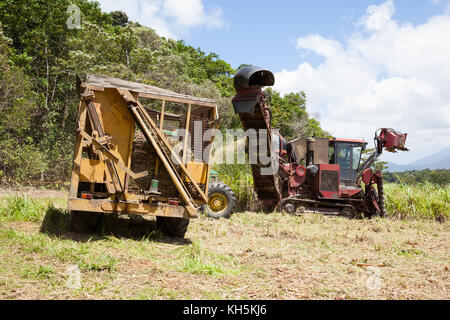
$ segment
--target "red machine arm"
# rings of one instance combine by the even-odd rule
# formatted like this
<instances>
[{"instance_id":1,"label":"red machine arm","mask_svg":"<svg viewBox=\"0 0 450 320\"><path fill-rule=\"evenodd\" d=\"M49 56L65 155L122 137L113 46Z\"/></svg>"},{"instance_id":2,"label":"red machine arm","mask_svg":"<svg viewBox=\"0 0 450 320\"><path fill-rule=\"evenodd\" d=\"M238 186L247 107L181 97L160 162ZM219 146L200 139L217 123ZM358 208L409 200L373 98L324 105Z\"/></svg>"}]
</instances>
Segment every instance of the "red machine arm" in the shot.
<instances>
[{"instance_id":1,"label":"red machine arm","mask_svg":"<svg viewBox=\"0 0 450 320\"><path fill-rule=\"evenodd\" d=\"M370 168L375 161L382 153L384 148L389 152L396 152L397 150L408 151L405 145L407 134L403 134L392 129L383 128L376 131L374 140L375 146L375 151L362 165L356 180L359 185L361 176L365 186L365 193L366 205L370 208L374 215L382 216L386 215L384 203L384 196L382 176L382 172L380 171L373 172ZM377 186L377 193L373 187L375 183Z\"/></svg>"},{"instance_id":2,"label":"red machine arm","mask_svg":"<svg viewBox=\"0 0 450 320\"><path fill-rule=\"evenodd\" d=\"M376 131L374 139L375 149L374 153L361 165L356 181L362 176L365 170L371 167L376 160L382 153L384 148L389 152L396 152L397 150L408 151L405 145L407 133L403 134L393 129L381 128Z\"/></svg>"}]
</instances>

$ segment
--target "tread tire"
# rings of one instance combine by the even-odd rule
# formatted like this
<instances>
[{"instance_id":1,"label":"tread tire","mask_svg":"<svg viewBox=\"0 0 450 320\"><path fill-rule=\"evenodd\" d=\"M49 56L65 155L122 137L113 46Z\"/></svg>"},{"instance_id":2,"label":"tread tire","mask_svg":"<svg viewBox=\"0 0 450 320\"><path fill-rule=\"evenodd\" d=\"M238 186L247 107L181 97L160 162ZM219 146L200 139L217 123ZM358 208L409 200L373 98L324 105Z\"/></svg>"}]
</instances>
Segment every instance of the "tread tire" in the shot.
<instances>
[{"instance_id":1,"label":"tread tire","mask_svg":"<svg viewBox=\"0 0 450 320\"><path fill-rule=\"evenodd\" d=\"M230 187L223 183L215 182L210 185L209 191L209 195L216 193L219 193L226 197L227 201L227 208L223 212L219 213L215 213L209 209L208 205L205 206L207 216L215 219L226 218L230 218L234 212L236 207L237 202L235 193L233 191Z\"/></svg>"},{"instance_id":2,"label":"tread tire","mask_svg":"<svg viewBox=\"0 0 450 320\"><path fill-rule=\"evenodd\" d=\"M182 218L164 217L158 216L156 218L156 225L157 229L161 230L164 234L170 237L180 238L184 238L187 231L190 220Z\"/></svg>"}]
</instances>

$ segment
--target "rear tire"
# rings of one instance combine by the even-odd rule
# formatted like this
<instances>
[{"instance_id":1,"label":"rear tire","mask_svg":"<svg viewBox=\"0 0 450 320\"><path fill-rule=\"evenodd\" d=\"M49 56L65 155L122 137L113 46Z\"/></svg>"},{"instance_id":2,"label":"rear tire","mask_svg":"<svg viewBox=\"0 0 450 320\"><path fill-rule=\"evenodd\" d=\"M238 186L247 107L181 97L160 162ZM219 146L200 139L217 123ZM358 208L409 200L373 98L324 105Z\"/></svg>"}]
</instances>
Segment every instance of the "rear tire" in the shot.
<instances>
[{"instance_id":1,"label":"rear tire","mask_svg":"<svg viewBox=\"0 0 450 320\"><path fill-rule=\"evenodd\" d=\"M230 218L234 212L237 202L235 194L230 187L223 183L212 183L209 189L208 196L208 205L206 205L206 212L207 216L215 219L224 218Z\"/></svg>"},{"instance_id":2,"label":"rear tire","mask_svg":"<svg viewBox=\"0 0 450 320\"><path fill-rule=\"evenodd\" d=\"M156 219L156 225L157 229L161 230L164 234L170 237L180 238L184 238L187 231L190 220L188 219L180 218L166 217L162 217L158 216Z\"/></svg>"}]
</instances>

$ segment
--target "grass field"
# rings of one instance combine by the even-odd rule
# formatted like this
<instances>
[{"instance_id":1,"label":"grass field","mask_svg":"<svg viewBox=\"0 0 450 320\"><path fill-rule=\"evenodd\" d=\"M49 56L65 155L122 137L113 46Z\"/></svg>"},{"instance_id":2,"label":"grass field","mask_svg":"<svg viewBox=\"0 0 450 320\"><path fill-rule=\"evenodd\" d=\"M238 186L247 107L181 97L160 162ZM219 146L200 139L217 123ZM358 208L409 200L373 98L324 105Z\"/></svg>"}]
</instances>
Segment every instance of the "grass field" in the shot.
<instances>
[{"instance_id":1,"label":"grass field","mask_svg":"<svg viewBox=\"0 0 450 320\"><path fill-rule=\"evenodd\" d=\"M0 299L414 299L449 299L449 220L438 222L434 219L392 219L350 220L311 214L299 217L276 213L268 215L248 212L237 213L227 220L214 220L204 217L191 221L185 241L176 241L165 237L155 230L153 221L114 220L107 235L83 235L68 232L69 213L65 211L66 200L64 192L45 192L31 192L28 198L7 196L0 200Z\"/></svg>"},{"instance_id":2,"label":"grass field","mask_svg":"<svg viewBox=\"0 0 450 320\"><path fill-rule=\"evenodd\" d=\"M396 219L425 219L441 221L448 221L450 218L450 184L444 186L427 182L413 185L388 183L384 184L385 188L386 208L389 216ZM255 201L255 194L253 186L253 178L249 167L245 165L221 165L215 168L219 173L219 179L231 187L235 192L238 203L238 207L242 210L248 210L253 211L262 209Z\"/></svg>"}]
</instances>

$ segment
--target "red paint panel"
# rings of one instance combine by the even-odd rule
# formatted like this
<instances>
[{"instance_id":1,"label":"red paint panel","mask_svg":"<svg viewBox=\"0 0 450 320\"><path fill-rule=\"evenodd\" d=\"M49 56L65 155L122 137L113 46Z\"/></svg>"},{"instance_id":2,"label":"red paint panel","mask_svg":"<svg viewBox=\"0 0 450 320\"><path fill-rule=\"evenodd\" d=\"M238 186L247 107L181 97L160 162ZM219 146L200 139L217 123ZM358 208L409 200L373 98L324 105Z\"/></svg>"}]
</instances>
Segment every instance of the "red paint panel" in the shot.
<instances>
[{"instance_id":1,"label":"red paint panel","mask_svg":"<svg viewBox=\"0 0 450 320\"><path fill-rule=\"evenodd\" d=\"M316 176L316 180L315 187L316 191L323 197L328 198L339 198L340 194L339 188L340 174L340 165L336 164L320 164L316 166L318 166L319 170Z\"/></svg>"},{"instance_id":2,"label":"red paint panel","mask_svg":"<svg viewBox=\"0 0 450 320\"><path fill-rule=\"evenodd\" d=\"M344 197L348 198L352 197L357 194L361 192L361 189L341 189L340 191L341 197Z\"/></svg>"}]
</instances>

